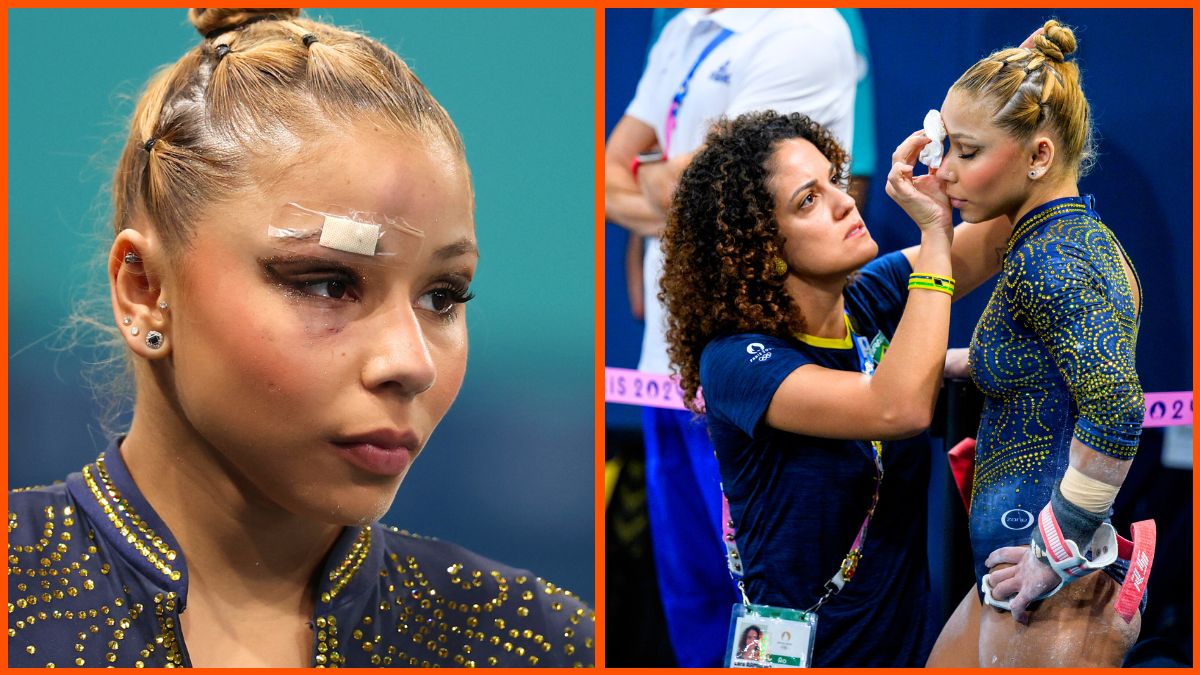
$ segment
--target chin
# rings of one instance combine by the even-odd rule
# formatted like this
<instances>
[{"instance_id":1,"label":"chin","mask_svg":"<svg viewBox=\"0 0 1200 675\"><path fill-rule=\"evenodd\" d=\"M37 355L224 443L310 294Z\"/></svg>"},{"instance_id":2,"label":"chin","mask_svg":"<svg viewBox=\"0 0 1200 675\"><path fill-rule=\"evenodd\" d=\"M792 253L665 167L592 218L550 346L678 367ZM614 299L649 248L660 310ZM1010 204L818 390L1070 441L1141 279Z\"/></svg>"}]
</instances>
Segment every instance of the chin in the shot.
<instances>
[{"instance_id":1,"label":"chin","mask_svg":"<svg viewBox=\"0 0 1200 675\"><path fill-rule=\"evenodd\" d=\"M355 483L350 485L336 486L326 484L310 486L309 490L290 495L292 503L283 506L293 513L311 520L339 526L361 526L377 521L385 515L394 501L399 485L399 481L392 485Z\"/></svg>"}]
</instances>

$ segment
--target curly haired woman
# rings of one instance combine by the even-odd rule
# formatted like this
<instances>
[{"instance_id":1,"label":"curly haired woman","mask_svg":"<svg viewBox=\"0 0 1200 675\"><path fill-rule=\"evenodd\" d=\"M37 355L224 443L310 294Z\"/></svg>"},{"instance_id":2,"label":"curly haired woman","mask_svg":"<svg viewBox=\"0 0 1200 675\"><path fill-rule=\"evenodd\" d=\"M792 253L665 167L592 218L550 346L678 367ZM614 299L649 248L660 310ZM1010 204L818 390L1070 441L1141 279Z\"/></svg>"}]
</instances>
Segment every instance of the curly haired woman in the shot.
<instances>
[{"instance_id":1,"label":"curly haired woman","mask_svg":"<svg viewBox=\"0 0 1200 675\"><path fill-rule=\"evenodd\" d=\"M970 291L999 269L992 250L1008 235L1006 219L952 226L949 209L935 175L912 176L916 155L929 140L918 131L896 149L886 190L920 227L921 244L875 259L878 249L844 186L846 155L826 130L802 115L759 112L719 122L683 176L674 199L664 240L665 262L661 295L669 310L670 354L691 407L706 411L744 570L744 589L749 602L805 610L821 603L812 666L922 666L933 639L925 618L929 592L924 550L924 501L929 467L927 448L879 443L914 436L929 425L943 372L951 300ZM841 592L829 598L827 581L845 562Z\"/></svg>"}]
</instances>

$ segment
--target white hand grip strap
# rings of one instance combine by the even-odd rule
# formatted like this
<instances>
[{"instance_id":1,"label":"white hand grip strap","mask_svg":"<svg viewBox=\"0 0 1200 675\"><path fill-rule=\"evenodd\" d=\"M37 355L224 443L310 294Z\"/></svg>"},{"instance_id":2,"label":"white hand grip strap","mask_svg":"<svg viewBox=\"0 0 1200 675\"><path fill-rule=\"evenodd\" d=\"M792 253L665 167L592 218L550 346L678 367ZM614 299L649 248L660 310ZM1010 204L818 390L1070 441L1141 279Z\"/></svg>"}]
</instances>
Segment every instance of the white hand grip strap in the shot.
<instances>
[{"instance_id":1,"label":"white hand grip strap","mask_svg":"<svg viewBox=\"0 0 1200 675\"><path fill-rule=\"evenodd\" d=\"M1088 548L1092 555L1090 560L1082 554L1074 541L1065 538L1054 516L1051 505L1047 504L1040 513L1038 520L1038 528L1046 545L1045 550L1040 546L1035 536L1030 545L1035 556L1050 566L1060 578L1059 585L1038 596L1035 601L1047 598L1061 590L1063 586L1111 564L1118 559L1117 534L1110 523L1102 523L1093 536ZM992 588L989 575L984 575L981 585L985 603L1002 610L1011 611L1010 601L1000 600L992 596Z\"/></svg>"}]
</instances>

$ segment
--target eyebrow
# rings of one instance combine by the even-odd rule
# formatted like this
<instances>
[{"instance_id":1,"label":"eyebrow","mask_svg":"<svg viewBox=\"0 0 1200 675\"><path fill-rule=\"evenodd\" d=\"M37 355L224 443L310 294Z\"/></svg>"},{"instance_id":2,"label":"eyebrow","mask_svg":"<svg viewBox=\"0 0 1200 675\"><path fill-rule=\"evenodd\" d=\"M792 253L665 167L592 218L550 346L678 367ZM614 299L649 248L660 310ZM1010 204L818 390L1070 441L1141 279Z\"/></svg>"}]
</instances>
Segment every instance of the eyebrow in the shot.
<instances>
[{"instance_id":1,"label":"eyebrow","mask_svg":"<svg viewBox=\"0 0 1200 675\"><path fill-rule=\"evenodd\" d=\"M952 133L947 135L956 141L967 140L977 141L978 139L972 135L968 134L956 133Z\"/></svg>"},{"instance_id":2,"label":"eyebrow","mask_svg":"<svg viewBox=\"0 0 1200 675\"><path fill-rule=\"evenodd\" d=\"M436 250L433 255L437 258L442 259L448 259L471 254L478 256L478 249L474 241L464 236L462 239L442 247Z\"/></svg>"},{"instance_id":3,"label":"eyebrow","mask_svg":"<svg viewBox=\"0 0 1200 675\"><path fill-rule=\"evenodd\" d=\"M795 199L798 194L816 184L816 179L811 179L800 186L794 191L789 199L789 202Z\"/></svg>"}]
</instances>

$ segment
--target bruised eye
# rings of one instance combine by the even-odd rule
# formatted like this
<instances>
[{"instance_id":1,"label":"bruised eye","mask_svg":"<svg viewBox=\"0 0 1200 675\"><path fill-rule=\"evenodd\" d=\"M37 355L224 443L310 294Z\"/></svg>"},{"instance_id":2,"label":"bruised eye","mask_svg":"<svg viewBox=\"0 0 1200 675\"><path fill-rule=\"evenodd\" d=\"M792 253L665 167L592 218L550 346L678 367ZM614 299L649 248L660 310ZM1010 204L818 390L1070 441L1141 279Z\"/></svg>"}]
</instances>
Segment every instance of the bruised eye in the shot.
<instances>
[{"instance_id":1,"label":"bruised eye","mask_svg":"<svg viewBox=\"0 0 1200 675\"><path fill-rule=\"evenodd\" d=\"M296 258L275 258L262 261L263 266L270 278L289 294L301 298L309 298L318 301L341 301L352 302L360 300L362 284L357 275L348 268L319 259L294 257Z\"/></svg>"}]
</instances>

